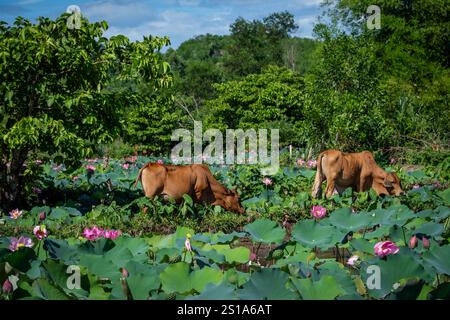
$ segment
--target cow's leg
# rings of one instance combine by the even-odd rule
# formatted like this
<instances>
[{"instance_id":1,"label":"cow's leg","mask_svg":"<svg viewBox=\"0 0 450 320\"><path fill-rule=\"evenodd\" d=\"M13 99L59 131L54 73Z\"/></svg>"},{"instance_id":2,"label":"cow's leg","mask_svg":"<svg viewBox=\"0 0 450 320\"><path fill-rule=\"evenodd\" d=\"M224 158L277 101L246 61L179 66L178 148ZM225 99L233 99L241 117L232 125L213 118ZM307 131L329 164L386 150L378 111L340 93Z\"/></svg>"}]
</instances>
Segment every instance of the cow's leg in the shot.
<instances>
[{"instance_id":1,"label":"cow's leg","mask_svg":"<svg viewBox=\"0 0 450 320\"><path fill-rule=\"evenodd\" d=\"M325 197L327 198L331 198L333 195L335 188L335 178L329 177L328 179L327 177L327 182L326 193Z\"/></svg>"}]
</instances>

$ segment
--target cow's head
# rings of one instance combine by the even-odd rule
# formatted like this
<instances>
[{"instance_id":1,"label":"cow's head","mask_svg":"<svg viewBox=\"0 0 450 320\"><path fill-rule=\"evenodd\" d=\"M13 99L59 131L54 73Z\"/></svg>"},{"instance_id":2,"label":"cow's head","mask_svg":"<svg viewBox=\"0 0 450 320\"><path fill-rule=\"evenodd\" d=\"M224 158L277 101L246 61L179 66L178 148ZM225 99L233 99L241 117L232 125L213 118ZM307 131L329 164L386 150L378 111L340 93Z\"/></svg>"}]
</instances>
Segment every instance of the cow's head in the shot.
<instances>
[{"instance_id":1,"label":"cow's head","mask_svg":"<svg viewBox=\"0 0 450 320\"><path fill-rule=\"evenodd\" d=\"M383 185L386 189L388 191L389 195L393 195L398 196L404 194L404 192L401 187L400 179L399 178L395 172L391 172L386 174L385 179L384 177Z\"/></svg>"},{"instance_id":2,"label":"cow's head","mask_svg":"<svg viewBox=\"0 0 450 320\"><path fill-rule=\"evenodd\" d=\"M238 193L236 189L232 189L234 190L228 190L228 191L224 196L223 200L225 209L231 211L236 212L240 214L244 214L245 210L242 206L240 202L240 198Z\"/></svg>"}]
</instances>

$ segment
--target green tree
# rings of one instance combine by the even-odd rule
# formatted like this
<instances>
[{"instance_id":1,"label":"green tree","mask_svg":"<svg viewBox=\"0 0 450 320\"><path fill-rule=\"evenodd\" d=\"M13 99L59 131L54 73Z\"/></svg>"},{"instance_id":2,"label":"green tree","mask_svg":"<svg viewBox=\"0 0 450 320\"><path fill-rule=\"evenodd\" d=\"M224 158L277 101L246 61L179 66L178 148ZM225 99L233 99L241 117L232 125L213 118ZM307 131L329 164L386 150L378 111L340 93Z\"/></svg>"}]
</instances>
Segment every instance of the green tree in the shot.
<instances>
[{"instance_id":1,"label":"green tree","mask_svg":"<svg viewBox=\"0 0 450 320\"><path fill-rule=\"evenodd\" d=\"M303 119L303 93L304 85L303 78L297 74L283 67L269 66L260 74L249 75L240 80L232 80L215 86L219 97L206 102L203 108L205 127L221 129L275 128L280 128L280 139L283 144L296 144L299 138L294 126L299 121Z\"/></svg>"},{"instance_id":2,"label":"green tree","mask_svg":"<svg viewBox=\"0 0 450 320\"><path fill-rule=\"evenodd\" d=\"M282 65L283 59L282 41L290 37L291 33L295 32L298 28L295 22L294 16L288 12L282 12L280 13L274 13L262 20L258 20L248 21L242 18L238 18L230 27L231 37L232 42L226 49L227 52L224 65L229 76L239 77L260 72L262 68L270 64L277 65Z\"/></svg>"},{"instance_id":3,"label":"green tree","mask_svg":"<svg viewBox=\"0 0 450 320\"><path fill-rule=\"evenodd\" d=\"M168 39L147 37L141 42L131 42L124 36L105 38L102 34L108 27L106 22L90 23L82 17L80 29L67 28L67 13L54 20L40 17L36 25L20 17L11 26L4 22L0 22L0 119L0 204L5 208L16 206L24 189L25 177L38 153L44 153L58 162L69 164L76 164L78 159L91 155L93 146L110 141L120 132L122 113L137 100L137 94L132 88L144 83L153 91L169 85L171 77L168 71L168 64L163 62L157 51L169 43ZM123 87L117 84L124 83Z\"/></svg>"},{"instance_id":4,"label":"green tree","mask_svg":"<svg viewBox=\"0 0 450 320\"><path fill-rule=\"evenodd\" d=\"M389 127L393 129L391 143L404 148L413 148L415 153L422 148L426 151L449 149L450 133L448 126L450 119L450 22L448 18L450 11L450 3L445 0L402 1L386 0L378 4L381 10L381 29L368 30L366 22L368 17L367 8L373 3L369 1L344 0L327 1L329 18L332 22L327 27L321 26L323 32L326 28L330 36L324 39L328 50L322 50L320 60L325 71L319 75L331 80L319 89L331 88L336 84L345 84L341 81L334 81L336 77L347 79L345 83L363 83L371 87L373 92L378 92L379 100L373 101L373 105L378 105L379 112ZM354 62L352 56L341 60L341 69L337 63L327 61L333 61L335 56L342 57L344 48L334 44L340 43L338 39L345 36L351 42L357 43L358 51L366 55L367 65L373 67L359 70L357 74L347 76L348 65ZM363 78L376 78L376 82L370 83ZM364 57L360 55L359 60L363 61Z\"/></svg>"}]
</instances>

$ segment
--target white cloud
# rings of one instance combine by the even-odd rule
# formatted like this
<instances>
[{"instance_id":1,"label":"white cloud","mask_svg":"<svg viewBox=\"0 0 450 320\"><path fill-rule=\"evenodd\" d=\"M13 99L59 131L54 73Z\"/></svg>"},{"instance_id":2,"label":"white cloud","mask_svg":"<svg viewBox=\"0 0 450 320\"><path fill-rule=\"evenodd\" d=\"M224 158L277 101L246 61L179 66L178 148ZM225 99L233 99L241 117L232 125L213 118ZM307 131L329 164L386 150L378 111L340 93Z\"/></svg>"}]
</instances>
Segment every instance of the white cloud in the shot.
<instances>
[{"instance_id":1,"label":"white cloud","mask_svg":"<svg viewBox=\"0 0 450 320\"><path fill-rule=\"evenodd\" d=\"M171 10L166 10L159 15L157 19L140 24L136 26L128 26L120 27L112 25L106 34L108 36L119 34L123 34L132 40L142 40L143 35L165 36L169 36L173 46L178 46L181 42L197 35L209 33L216 34L226 34L229 30L229 22L228 20L229 12L212 12L200 17L196 14Z\"/></svg>"},{"instance_id":2,"label":"white cloud","mask_svg":"<svg viewBox=\"0 0 450 320\"><path fill-rule=\"evenodd\" d=\"M132 22L137 22L145 20L149 20L155 17L157 13L149 4L143 2L131 1L98 1L84 6L80 5L82 13L86 15L89 19L102 20L106 20L112 24L116 23L125 24Z\"/></svg>"}]
</instances>

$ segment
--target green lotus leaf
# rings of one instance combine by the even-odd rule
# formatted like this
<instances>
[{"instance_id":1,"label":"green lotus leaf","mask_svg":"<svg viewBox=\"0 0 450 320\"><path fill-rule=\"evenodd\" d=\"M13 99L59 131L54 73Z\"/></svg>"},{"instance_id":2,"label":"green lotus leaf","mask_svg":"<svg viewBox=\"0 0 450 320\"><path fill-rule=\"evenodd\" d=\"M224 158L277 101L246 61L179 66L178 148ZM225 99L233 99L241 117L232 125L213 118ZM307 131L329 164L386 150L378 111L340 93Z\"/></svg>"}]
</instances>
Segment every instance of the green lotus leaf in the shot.
<instances>
[{"instance_id":1,"label":"green lotus leaf","mask_svg":"<svg viewBox=\"0 0 450 320\"><path fill-rule=\"evenodd\" d=\"M354 295L358 294L356 289L354 280L350 277L349 269L344 267L342 264L335 261L328 261L318 267L320 278L328 275L333 277L337 281L344 291L346 295Z\"/></svg>"},{"instance_id":2,"label":"green lotus leaf","mask_svg":"<svg viewBox=\"0 0 450 320\"><path fill-rule=\"evenodd\" d=\"M423 258L426 262L430 264L440 273L450 275L450 245L446 245L442 246L433 246L427 251L423 254Z\"/></svg>"},{"instance_id":3,"label":"green lotus leaf","mask_svg":"<svg viewBox=\"0 0 450 320\"><path fill-rule=\"evenodd\" d=\"M68 297L61 289L54 286L49 283L49 281L43 278L41 278L34 281L32 287L34 296L38 297L45 300L66 300L70 299Z\"/></svg>"},{"instance_id":4,"label":"green lotus leaf","mask_svg":"<svg viewBox=\"0 0 450 320\"><path fill-rule=\"evenodd\" d=\"M134 300L147 300L150 291L158 289L160 285L160 279L158 274L155 269L148 266L145 272L134 273L136 272L131 272L127 269L129 273L129 277L126 280Z\"/></svg>"},{"instance_id":5,"label":"green lotus leaf","mask_svg":"<svg viewBox=\"0 0 450 320\"><path fill-rule=\"evenodd\" d=\"M305 300L332 300L341 295L345 294L345 291L333 276L329 275L324 275L318 281L314 281L310 278L304 279L299 279L293 278L292 281L294 285L300 293L301 297Z\"/></svg>"},{"instance_id":6,"label":"green lotus leaf","mask_svg":"<svg viewBox=\"0 0 450 320\"><path fill-rule=\"evenodd\" d=\"M368 253L372 255L374 254L374 248L375 242L369 242L368 240L361 238L354 238L356 239L352 239L350 243L353 248L358 251Z\"/></svg>"},{"instance_id":7,"label":"green lotus leaf","mask_svg":"<svg viewBox=\"0 0 450 320\"><path fill-rule=\"evenodd\" d=\"M361 265L361 277L368 289L369 295L376 298L382 298L386 296L395 289L394 284L399 284L403 281L411 279L421 279L425 274L423 266L418 263L416 259L408 248L400 248L399 253L387 256L385 260L377 257L367 262L363 262Z\"/></svg>"},{"instance_id":8,"label":"green lotus leaf","mask_svg":"<svg viewBox=\"0 0 450 320\"><path fill-rule=\"evenodd\" d=\"M443 199L446 206L450 206L450 188L449 188L445 190L437 193L439 197Z\"/></svg>"},{"instance_id":9,"label":"green lotus leaf","mask_svg":"<svg viewBox=\"0 0 450 320\"><path fill-rule=\"evenodd\" d=\"M445 219L450 216L450 207L440 206L439 207L435 209L435 214L432 216L433 220L438 222ZM449 188L448 190L450 190Z\"/></svg>"},{"instance_id":10,"label":"green lotus leaf","mask_svg":"<svg viewBox=\"0 0 450 320\"><path fill-rule=\"evenodd\" d=\"M343 230L350 231L357 231L366 227L370 226L373 219L368 213L352 213L352 210L349 208L341 208L336 210L332 213L328 219L328 221L331 225Z\"/></svg>"},{"instance_id":11,"label":"green lotus leaf","mask_svg":"<svg viewBox=\"0 0 450 320\"><path fill-rule=\"evenodd\" d=\"M322 249L326 249L332 246L336 243L333 236L337 230L331 226L325 226L321 225L315 221L311 220L304 220L297 223L292 230L292 236L294 240L298 242L307 247L311 248L318 247Z\"/></svg>"},{"instance_id":12,"label":"green lotus leaf","mask_svg":"<svg viewBox=\"0 0 450 320\"><path fill-rule=\"evenodd\" d=\"M219 284L223 279L223 272L217 269L209 267L204 267L204 268L195 270L191 272L188 264L184 262L180 262L168 266L160 275L163 290L168 293L172 292L185 293L189 293L194 289L198 292L202 292L208 283L212 283Z\"/></svg>"},{"instance_id":13,"label":"green lotus leaf","mask_svg":"<svg viewBox=\"0 0 450 320\"><path fill-rule=\"evenodd\" d=\"M408 220L416 217L413 211L407 207L403 205L396 205L390 207L386 209L386 213L381 223L383 225L397 225L401 226L405 224Z\"/></svg>"},{"instance_id":14,"label":"green lotus leaf","mask_svg":"<svg viewBox=\"0 0 450 320\"><path fill-rule=\"evenodd\" d=\"M279 227L277 223L267 219L258 219L252 223L245 226L244 230L249 233L252 239L257 242L268 243L274 243L278 244L282 242L285 236L285 231L280 227Z\"/></svg>"},{"instance_id":15,"label":"green lotus leaf","mask_svg":"<svg viewBox=\"0 0 450 320\"><path fill-rule=\"evenodd\" d=\"M416 233L421 233L425 234L429 236L437 236L441 235L444 231L444 227L443 224L439 224L434 222L429 222L421 225L413 232Z\"/></svg>"},{"instance_id":16,"label":"green lotus leaf","mask_svg":"<svg viewBox=\"0 0 450 320\"><path fill-rule=\"evenodd\" d=\"M211 283L207 284L204 291L200 294L195 296L188 297L187 300L237 300L237 295L232 285L226 283L226 281L224 281L218 285Z\"/></svg>"},{"instance_id":17,"label":"green lotus leaf","mask_svg":"<svg viewBox=\"0 0 450 320\"><path fill-rule=\"evenodd\" d=\"M278 269L273 269L267 268L259 271L255 271L251 276L248 282L244 284L242 289L238 290L239 299L248 300L291 300L299 298L296 293L287 288L287 284L289 280L288 274Z\"/></svg>"},{"instance_id":18,"label":"green lotus leaf","mask_svg":"<svg viewBox=\"0 0 450 320\"><path fill-rule=\"evenodd\" d=\"M190 277L191 285L193 289L200 293L204 291L207 284L209 283L218 284L222 281L224 276L222 271L218 269L206 266L200 269L191 272Z\"/></svg>"},{"instance_id":19,"label":"green lotus leaf","mask_svg":"<svg viewBox=\"0 0 450 320\"><path fill-rule=\"evenodd\" d=\"M191 292L192 288L190 281L190 269L188 264L184 262L180 262L168 266L160 275L162 285L162 289L167 293L174 292L182 293Z\"/></svg>"}]
</instances>

